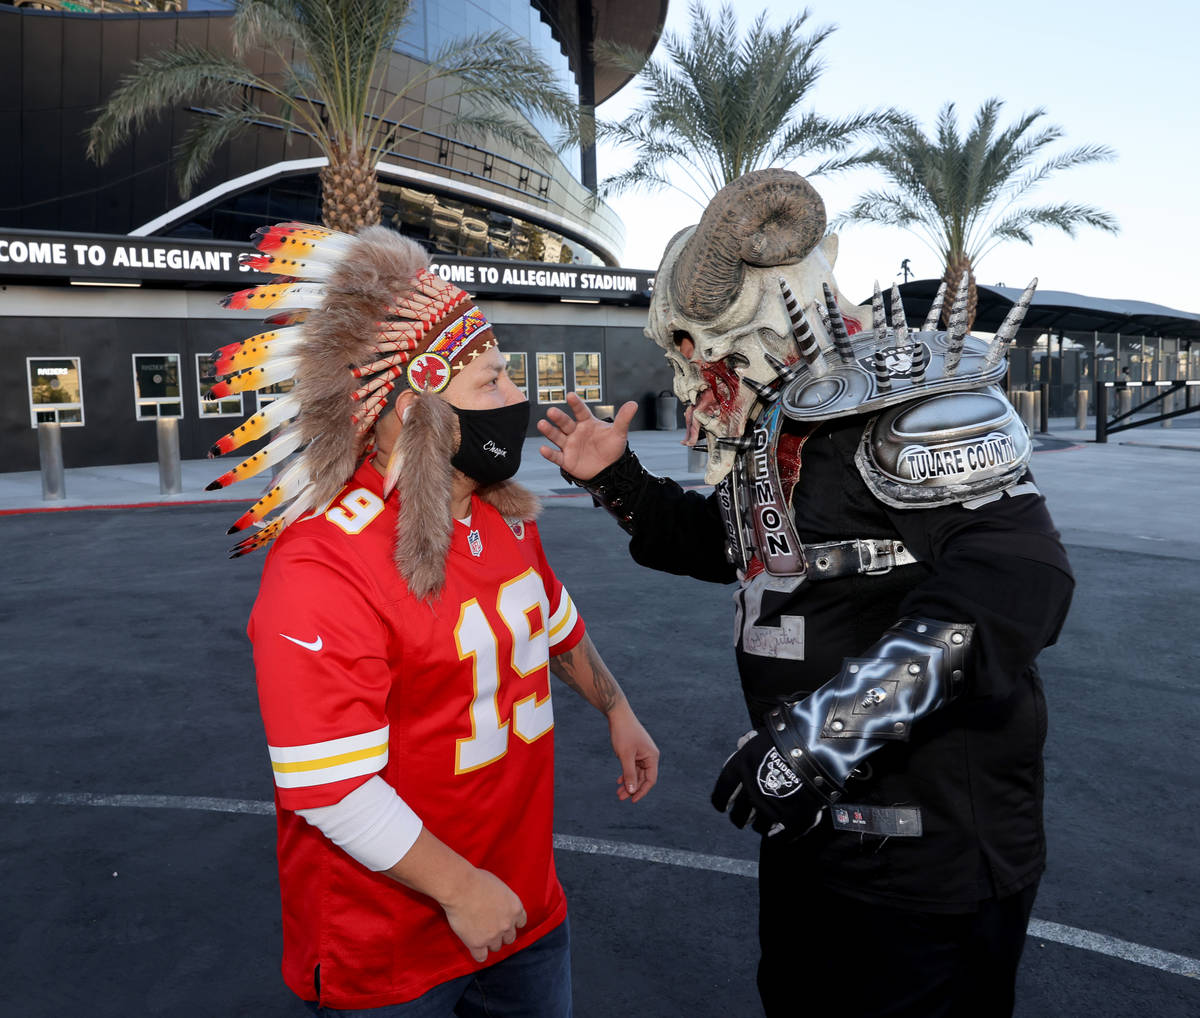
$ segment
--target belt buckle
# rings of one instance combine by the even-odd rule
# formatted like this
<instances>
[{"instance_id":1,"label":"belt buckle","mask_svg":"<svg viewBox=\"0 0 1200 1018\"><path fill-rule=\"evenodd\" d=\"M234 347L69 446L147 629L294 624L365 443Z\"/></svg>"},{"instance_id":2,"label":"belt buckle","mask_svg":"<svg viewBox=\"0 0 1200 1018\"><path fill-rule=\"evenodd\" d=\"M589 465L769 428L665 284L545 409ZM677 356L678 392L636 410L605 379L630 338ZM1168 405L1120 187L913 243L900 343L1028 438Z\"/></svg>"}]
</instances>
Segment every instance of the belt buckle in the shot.
<instances>
[{"instance_id":1,"label":"belt buckle","mask_svg":"<svg viewBox=\"0 0 1200 1018\"><path fill-rule=\"evenodd\" d=\"M871 539L858 541L860 560L862 567L862 572L867 575L880 575L891 571L894 565L893 543L889 541L879 541ZM881 553L878 549L881 544L887 549Z\"/></svg>"}]
</instances>

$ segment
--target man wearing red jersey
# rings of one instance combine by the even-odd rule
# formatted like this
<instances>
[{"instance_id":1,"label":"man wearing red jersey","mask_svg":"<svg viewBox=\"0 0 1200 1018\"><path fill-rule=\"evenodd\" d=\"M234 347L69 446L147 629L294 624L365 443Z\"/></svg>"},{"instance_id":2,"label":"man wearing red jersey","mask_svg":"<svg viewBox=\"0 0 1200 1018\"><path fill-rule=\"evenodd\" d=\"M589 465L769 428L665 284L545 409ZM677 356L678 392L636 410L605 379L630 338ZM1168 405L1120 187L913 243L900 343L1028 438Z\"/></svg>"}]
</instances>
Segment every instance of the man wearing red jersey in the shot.
<instances>
[{"instance_id":1,"label":"man wearing red jersey","mask_svg":"<svg viewBox=\"0 0 1200 1018\"><path fill-rule=\"evenodd\" d=\"M618 796L638 802L656 782L658 751L595 650L573 601L546 561L527 492L505 490L518 465L530 405L510 379L487 320L462 295L444 315L436 311L406 364L410 388L385 404L372 423L373 448L330 501L284 525L269 554L250 622L260 700L275 781L286 984L321 1015L370 1014L383 1016L520 1015L560 1018L571 1014L568 912L553 860L553 718L550 671L605 713L621 768ZM336 304L336 274L322 309ZM362 279L361 267L345 266L350 277Z\"/></svg>"}]
</instances>

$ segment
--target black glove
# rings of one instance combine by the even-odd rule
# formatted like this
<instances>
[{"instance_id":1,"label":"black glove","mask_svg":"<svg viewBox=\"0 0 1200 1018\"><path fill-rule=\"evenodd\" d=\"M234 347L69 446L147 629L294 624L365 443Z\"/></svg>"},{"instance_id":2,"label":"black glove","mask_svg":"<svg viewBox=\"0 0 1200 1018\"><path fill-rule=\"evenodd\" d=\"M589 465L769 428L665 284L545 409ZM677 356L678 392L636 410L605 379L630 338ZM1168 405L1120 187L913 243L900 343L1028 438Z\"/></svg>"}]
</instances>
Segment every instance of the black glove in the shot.
<instances>
[{"instance_id":1,"label":"black glove","mask_svg":"<svg viewBox=\"0 0 1200 1018\"><path fill-rule=\"evenodd\" d=\"M764 728L743 735L736 751L726 760L710 797L713 805L720 813L728 810L731 823L743 829L748 822L757 833L771 835L785 829L795 834L802 834L813 828L820 818L825 802L805 785L788 766Z\"/></svg>"}]
</instances>

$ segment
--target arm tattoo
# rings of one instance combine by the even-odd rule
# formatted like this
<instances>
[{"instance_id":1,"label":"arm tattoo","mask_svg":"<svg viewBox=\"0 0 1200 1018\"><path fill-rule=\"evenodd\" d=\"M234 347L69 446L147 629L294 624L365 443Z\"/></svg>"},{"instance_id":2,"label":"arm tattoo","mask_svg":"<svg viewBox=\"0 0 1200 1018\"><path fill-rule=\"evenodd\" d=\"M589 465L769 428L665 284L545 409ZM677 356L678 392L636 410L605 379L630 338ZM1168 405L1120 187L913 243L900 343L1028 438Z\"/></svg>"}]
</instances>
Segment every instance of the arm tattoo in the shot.
<instances>
[{"instance_id":1,"label":"arm tattoo","mask_svg":"<svg viewBox=\"0 0 1200 1018\"><path fill-rule=\"evenodd\" d=\"M575 648L552 657L550 663L551 671L568 686L606 714L620 701L621 691L616 681L604 664L589 636L585 635L584 639Z\"/></svg>"}]
</instances>

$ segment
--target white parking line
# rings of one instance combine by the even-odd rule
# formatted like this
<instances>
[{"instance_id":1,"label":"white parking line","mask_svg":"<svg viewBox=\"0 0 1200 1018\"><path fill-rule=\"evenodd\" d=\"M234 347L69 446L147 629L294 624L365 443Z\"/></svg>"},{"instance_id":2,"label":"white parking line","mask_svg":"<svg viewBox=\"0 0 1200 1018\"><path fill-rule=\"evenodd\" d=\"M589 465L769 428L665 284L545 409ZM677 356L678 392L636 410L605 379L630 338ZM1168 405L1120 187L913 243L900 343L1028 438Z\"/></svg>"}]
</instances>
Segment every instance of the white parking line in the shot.
<instances>
[{"instance_id":1,"label":"white parking line","mask_svg":"<svg viewBox=\"0 0 1200 1018\"><path fill-rule=\"evenodd\" d=\"M135 795L76 793L18 793L0 795L0 804L23 805L96 806L127 808L175 809L260 815L274 815L274 804L268 801L168 795ZM1200 978L1200 960L1064 925L1033 918L1027 931L1030 937L1093 952L1190 978ZM757 863L753 861L624 842L556 834L553 841L556 849L585 854L602 855L753 878L757 872Z\"/></svg>"}]
</instances>

